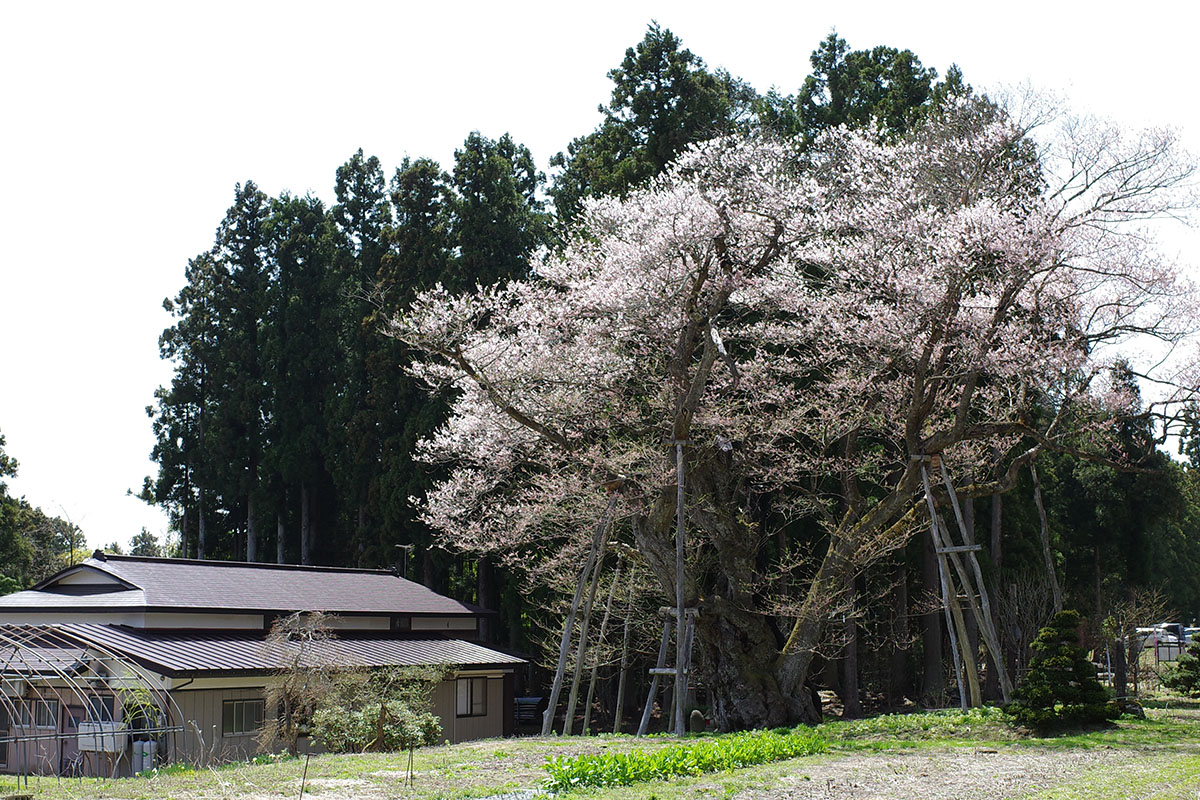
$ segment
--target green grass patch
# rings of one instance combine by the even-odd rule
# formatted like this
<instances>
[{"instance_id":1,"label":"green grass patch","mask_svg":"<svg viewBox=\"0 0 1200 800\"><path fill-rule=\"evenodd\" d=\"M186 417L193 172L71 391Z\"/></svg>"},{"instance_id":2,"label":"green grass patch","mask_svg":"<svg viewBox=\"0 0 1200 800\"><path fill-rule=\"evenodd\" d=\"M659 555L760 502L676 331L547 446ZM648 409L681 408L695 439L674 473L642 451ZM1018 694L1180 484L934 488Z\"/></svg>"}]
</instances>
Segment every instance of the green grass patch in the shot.
<instances>
[{"instance_id":1,"label":"green grass patch","mask_svg":"<svg viewBox=\"0 0 1200 800\"><path fill-rule=\"evenodd\" d=\"M615 752L581 755L573 757L552 756L547 759L546 770L549 776L544 785L547 790L558 793L584 787L603 787L622 786L676 777L727 771L826 751L829 745L820 734L809 728L799 728L788 731L757 731L702 738L690 742L649 751L637 749L625 753Z\"/></svg>"},{"instance_id":2,"label":"green grass patch","mask_svg":"<svg viewBox=\"0 0 1200 800\"><path fill-rule=\"evenodd\" d=\"M997 746L1032 747L1057 750L1086 749L1109 747L1157 748L1195 745L1200 737L1200 709L1176 706L1168 709L1148 709L1147 719L1124 717L1112 723L1059 731L1042 735L1034 735L1014 727L1011 718L998 708L973 709L965 713L954 710L889 715L857 720L833 720L816 727L834 750L866 751L908 749L928 749Z\"/></svg>"},{"instance_id":3,"label":"green grass patch","mask_svg":"<svg viewBox=\"0 0 1200 800\"><path fill-rule=\"evenodd\" d=\"M1200 757L1180 757L1163 754L1157 757L1146 758L1141 763L1116 766L1102 765L1090 768L1066 785L1047 789L1029 795L1023 800L1122 800L1133 797L1161 800L1194 800L1200 792Z\"/></svg>"},{"instance_id":4,"label":"green grass patch","mask_svg":"<svg viewBox=\"0 0 1200 800\"><path fill-rule=\"evenodd\" d=\"M893 714L854 720L833 720L822 724L816 728L836 749L859 749L870 750L938 746L974 746L984 743L1015 741L1021 737L1012 727L1010 717L998 708L985 707L966 711L944 710L905 714Z\"/></svg>"}]
</instances>

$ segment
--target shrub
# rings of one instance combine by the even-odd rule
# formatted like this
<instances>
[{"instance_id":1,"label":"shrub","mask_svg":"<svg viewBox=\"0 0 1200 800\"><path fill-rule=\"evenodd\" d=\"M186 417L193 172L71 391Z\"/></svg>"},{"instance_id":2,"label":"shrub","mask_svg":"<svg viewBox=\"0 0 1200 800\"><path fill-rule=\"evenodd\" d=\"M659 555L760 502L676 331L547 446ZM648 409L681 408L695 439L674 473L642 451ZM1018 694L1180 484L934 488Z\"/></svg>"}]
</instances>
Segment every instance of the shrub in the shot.
<instances>
[{"instance_id":1,"label":"shrub","mask_svg":"<svg viewBox=\"0 0 1200 800\"><path fill-rule=\"evenodd\" d=\"M329 751L334 753L361 752L370 749L386 751L396 751L438 743L442 734L439 718L428 711L413 708L400 702L392 701L384 704L385 713L382 728L380 724L381 704L375 703L353 710L337 707L322 708L313 715L312 734ZM382 729L382 741L378 738Z\"/></svg>"},{"instance_id":2,"label":"shrub","mask_svg":"<svg viewBox=\"0 0 1200 800\"><path fill-rule=\"evenodd\" d=\"M1086 652L1079 644L1078 631L1080 620L1079 612L1067 610L1056 614L1048 626L1041 629L1031 646L1034 652L1025 679L1014 693L1014 702L1007 708L1019 724L1037 731L1042 731L1061 726L1102 722L1119 716L1119 711L1110 698L1109 691L1097 680L1095 666L1088 660Z\"/></svg>"},{"instance_id":3,"label":"shrub","mask_svg":"<svg viewBox=\"0 0 1200 800\"><path fill-rule=\"evenodd\" d=\"M1168 688L1194 696L1200 694L1200 642L1194 640L1189 646L1186 652L1182 654L1175 660L1173 668L1163 677L1163 684Z\"/></svg>"},{"instance_id":4,"label":"shrub","mask_svg":"<svg viewBox=\"0 0 1200 800\"><path fill-rule=\"evenodd\" d=\"M790 731L755 731L702 739L695 742L666 747L650 752L636 750L626 753L607 753L572 757L552 756L547 759L546 769L549 775L544 788L553 793L586 786L621 786L647 781L736 769L789 758L823 752L829 747L824 738L810 729L798 728Z\"/></svg>"},{"instance_id":5,"label":"shrub","mask_svg":"<svg viewBox=\"0 0 1200 800\"><path fill-rule=\"evenodd\" d=\"M430 711L432 691L449 669L444 667L390 667L367 670L344 670L334 675L334 688L311 717L311 733L330 752L395 751L436 743L442 735L440 720Z\"/></svg>"}]
</instances>

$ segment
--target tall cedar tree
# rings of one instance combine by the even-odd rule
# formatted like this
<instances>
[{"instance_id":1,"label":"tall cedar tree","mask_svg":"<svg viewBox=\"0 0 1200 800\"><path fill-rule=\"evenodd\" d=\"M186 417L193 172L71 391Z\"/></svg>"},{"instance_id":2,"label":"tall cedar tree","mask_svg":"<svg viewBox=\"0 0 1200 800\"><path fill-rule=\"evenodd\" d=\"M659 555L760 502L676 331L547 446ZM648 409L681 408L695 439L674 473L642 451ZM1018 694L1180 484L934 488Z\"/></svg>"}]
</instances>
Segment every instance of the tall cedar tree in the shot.
<instances>
[{"instance_id":1,"label":"tall cedar tree","mask_svg":"<svg viewBox=\"0 0 1200 800\"><path fill-rule=\"evenodd\" d=\"M953 65L942 82L936 84L937 70L924 67L913 52L884 46L854 51L835 33L831 33L810 56L813 69L796 96L782 96L772 90L758 105L760 120L764 126L786 136L797 136L809 145L823 132L842 125L861 130L873 128L882 134L893 137L905 133L950 95L961 96L970 93L958 68Z\"/></svg>"},{"instance_id":2,"label":"tall cedar tree","mask_svg":"<svg viewBox=\"0 0 1200 800\"><path fill-rule=\"evenodd\" d=\"M443 283L454 288L488 286L527 274L528 258L536 249L549 241L550 220L538 195L545 176L538 171L528 148L515 142L507 132L494 142L473 131L455 154L452 182L453 234L459 253L452 273Z\"/></svg>"},{"instance_id":3,"label":"tall cedar tree","mask_svg":"<svg viewBox=\"0 0 1200 800\"><path fill-rule=\"evenodd\" d=\"M444 552L433 550L429 529L418 520L408 498L423 495L430 485L429 471L411 459L418 440L430 433L445 420L445 404L429 396L405 370L409 357L407 347L385 335L376 329L379 346L369 366L386 431L380 440L380 458L373 488L373 517L379 529L367 544L366 557L374 563L393 563L397 558L409 559L409 549L398 550L398 545L412 545L412 557L418 562L408 571L411 577L425 579L431 586L445 570L434 563L445 560ZM405 160L393 175L389 190L395 222L387 234L388 248L380 264L378 316L374 320L376 326L404 307L418 291L448 279L452 253L448 177L432 159Z\"/></svg>"},{"instance_id":4,"label":"tall cedar tree","mask_svg":"<svg viewBox=\"0 0 1200 800\"><path fill-rule=\"evenodd\" d=\"M752 89L723 70L709 71L703 60L687 50L672 32L652 22L643 40L627 50L621 65L607 73L614 85L609 105L598 107L605 118L595 132L572 140L565 155L561 151L551 159L551 165L562 169L550 190L560 222L568 223L578 215L581 201L586 197L614 194L621 195L658 174L689 144L732 132L742 124L756 97Z\"/></svg>"},{"instance_id":5,"label":"tall cedar tree","mask_svg":"<svg viewBox=\"0 0 1200 800\"><path fill-rule=\"evenodd\" d=\"M303 563L313 563L315 554L323 545L318 535L316 499L331 483L326 462L330 424L326 415L338 361L338 305L341 276L334 269L335 234L332 222L321 201L311 197L297 198L285 194L273 202L269 225L272 280L267 292L265 357L269 415L269 426L265 454L269 492L264 493L263 514L274 522L275 560L282 550L285 560L290 552ZM288 530L298 532L289 543Z\"/></svg>"},{"instance_id":6,"label":"tall cedar tree","mask_svg":"<svg viewBox=\"0 0 1200 800\"><path fill-rule=\"evenodd\" d=\"M267 221L271 210L270 199L250 181L236 187L234 204L218 227L213 256L221 266L224 280L218 286L219 353L212 370L217 377L218 394L213 434L218 485L224 506L230 517L227 539L220 549L226 557L243 555L242 541L253 541L257 538L259 481L264 440L263 422L265 415L266 389L262 326L266 311L269 274Z\"/></svg>"}]
</instances>

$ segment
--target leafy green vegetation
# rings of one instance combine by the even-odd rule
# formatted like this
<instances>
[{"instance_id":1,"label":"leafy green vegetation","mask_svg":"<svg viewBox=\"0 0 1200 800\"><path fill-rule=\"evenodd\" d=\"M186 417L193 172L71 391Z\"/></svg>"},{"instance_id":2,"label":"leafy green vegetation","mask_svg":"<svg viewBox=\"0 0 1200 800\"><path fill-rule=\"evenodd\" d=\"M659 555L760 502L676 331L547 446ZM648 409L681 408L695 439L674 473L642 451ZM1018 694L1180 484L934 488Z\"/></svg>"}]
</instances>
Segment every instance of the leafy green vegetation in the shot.
<instances>
[{"instance_id":1,"label":"leafy green vegetation","mask_svg":"<svg viewBox=\"0 0 1200 800\"><path fill-rule=\"evenodd\" d=\"M622 786L649 781L737 769L769 762L824 752L829 745L820 734L808 728L798 728L787 732L767 731L736 733L677 745L650 752L638 749L625 753L608 753L570 757L550 757L545 768L550 776L544 785L554 793L587 786Z\"/></svg>"},{"instance_id":2,"label":"leafy green vegetation","mask_svg":"<svg viewBox=\"0 0 1200 800\"><path fill-rule=\"evenodd\" d=\"M394 751L431 745L440 741L443 732L440 719L430 711L432 689L444 678L447 670L431 667L391 667L369 670L342 671L335 675L333 691L313 715L312 724L313 736L331 752Z\"/></svg>"}]
</instances>

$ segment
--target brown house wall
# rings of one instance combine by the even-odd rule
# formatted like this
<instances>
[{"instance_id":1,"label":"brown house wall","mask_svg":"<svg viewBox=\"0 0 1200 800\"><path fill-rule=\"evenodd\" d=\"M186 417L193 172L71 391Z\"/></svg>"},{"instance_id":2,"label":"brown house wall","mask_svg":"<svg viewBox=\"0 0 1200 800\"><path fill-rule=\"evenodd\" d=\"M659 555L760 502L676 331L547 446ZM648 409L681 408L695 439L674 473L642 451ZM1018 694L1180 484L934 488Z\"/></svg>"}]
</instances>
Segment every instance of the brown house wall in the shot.
<instances>
[{"instance_id":1,"label":"brown house wall","mask_svg":"<svg viewBox=\"0 0 1200 800\"><path fill-rule=\"evenodd\" d=\"M169 761L204 765L248 759L260 750L256 735L223 736L222 732L223 704L227 700L263 699L263 686L241 688L189 690L181 687L171 692L182 716L183 732L168 736L168 750L163 756ZM460 717L456 715L456 683L454 679L441 682L434 690L433 711L441 718L444 739L454 743L471 740L511 735L512 690L510 674L507 681L504 677L487 677L487 714L482 716ZM38 742L9 743L7 765L0 765L0 772L24 771L57 774L60 768L60 742L52 739ZM128 755L127 751L118 770L121 775L129 772ZM308 742L301 742L301 751L321 752L319 747L304 747ZM106 771L111 770L111 763L100 768ZM48 729L39 733L55 733ZM85 772L92 773L97 765Z\"/></svg>"},{"instance_id":2,"label":"brown house wall","mask_svg":"<svg viewBox=\"0 0 1200 800\"><path fill-rule=\"evenodd\" d=\"M487 712L486 716L460 717L456 716L456 683L453 679L443 682L435 689L433 711L441 718L444 738L452 743L478 739L499 737L505 735L505 708L510 719L512 712L511 698L506 704L504 680L501 676L487 679Z\"/></svg>"},{"instance_id":3,"label":"brown house wall","mask_svg":"<svg viewBox=\"0 0 1200 800\"><path fill-rule=\"evenodd\" d=\"M0 717L0 736L21 739L6 743L4 757L0 762L0 773L16 773L50 775L60 774L94 776L127 775L129 771L129 747L124 754L100 753L80 753L77 746L77 733L63 734L69 714L77 721L86 719L88 702L97 695L82 696L70 688L44 685L27 691L23 698L9 698ZM21 704L31 707L44 700L56 703L55 727L22 726L19 722ZM114 703L114 722L122 723L124 711L120 701Z\"/></svg>"},{"instance_id":4,"label":"brown house wall","mask_svg":"<svg viewBox=\"0 0 1200 800\"><path fill-rule=\"evenodd\" d=\"M183 716L185 730L182 736L182 752L174 758L204 765L208 764L248 759L259 750L256 735L222 736L223 704L226 700L262 699L263 693L262 686L236 689L195 690L179 689L172 692Z\"/></svg>"}]
</instances>

